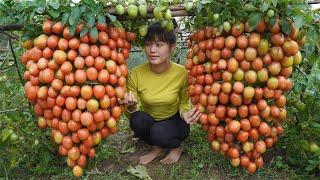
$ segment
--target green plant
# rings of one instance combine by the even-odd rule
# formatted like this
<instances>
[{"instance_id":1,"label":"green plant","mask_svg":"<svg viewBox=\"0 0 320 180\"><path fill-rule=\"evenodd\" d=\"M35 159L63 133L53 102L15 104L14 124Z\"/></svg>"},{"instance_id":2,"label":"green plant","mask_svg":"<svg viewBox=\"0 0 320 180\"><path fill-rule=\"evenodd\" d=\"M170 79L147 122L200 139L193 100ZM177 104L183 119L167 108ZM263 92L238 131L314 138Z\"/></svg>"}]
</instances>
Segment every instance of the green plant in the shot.
<instances>
[{"instance_id":1,"label":"green plant","mask_svg":"<svg viewBox=\"0 0 320 180\"><path fill-rule=\"evenodd\" d=\"M289 110L290 118L287 124L288 131L281 143L288 155L287 161L296 166L299 171L306 171L310 172L319 171L319 159L320 151L310 151L310 143L320 144L320 126L319 115L320 107L319 102L320 88L319 84L320 62L319 56L320 52L319 39L320 41L319 33L320 27L319 23L315 25L307 35L307 39L306 44L302 50L303 56L304 57L301 66L295 69L292 79L294 80L295 85L292 91L288 94ZM319 21L319 15L317 15L315 20ZM299 139L299 141L295 140Z\"/></svg>"}]
</instances>

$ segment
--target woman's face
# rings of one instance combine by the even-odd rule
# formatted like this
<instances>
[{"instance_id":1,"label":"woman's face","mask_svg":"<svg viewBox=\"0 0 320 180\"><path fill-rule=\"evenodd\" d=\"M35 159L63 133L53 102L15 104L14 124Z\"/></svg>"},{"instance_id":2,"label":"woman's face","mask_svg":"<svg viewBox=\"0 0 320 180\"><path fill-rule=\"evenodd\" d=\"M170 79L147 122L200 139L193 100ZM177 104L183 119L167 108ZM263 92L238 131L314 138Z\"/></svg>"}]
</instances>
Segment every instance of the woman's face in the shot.
<instances>
[{"instance_id":1,"label":"woman's face","mask_svg":"<svg viewBox=\"0 0 320 180\"><path fill-rule=\"evenodd\" d=\"M174 46L175 45L171 45L171 47L168 43L160 41L155 41L151 42L146 42L145 47L146 54L150 64L156 65L164 63L166 63L170 57L172 50L173 52Z\"/></svg>"}]
</instances>

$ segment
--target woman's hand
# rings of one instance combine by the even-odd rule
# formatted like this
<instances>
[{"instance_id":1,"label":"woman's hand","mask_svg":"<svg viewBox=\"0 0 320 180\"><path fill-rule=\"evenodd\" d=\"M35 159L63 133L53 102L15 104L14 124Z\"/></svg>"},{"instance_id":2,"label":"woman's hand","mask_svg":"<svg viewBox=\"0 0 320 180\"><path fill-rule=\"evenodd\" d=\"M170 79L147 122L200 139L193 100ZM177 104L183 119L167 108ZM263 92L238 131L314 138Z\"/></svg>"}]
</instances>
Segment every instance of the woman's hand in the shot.
<instances>
[{"instance_id":1,"label":"woman's hand","mask_svg":"<svg viewBox=\"0 0 320 180\"><path fill-rule=\"evenodd\" d=\"M138 102L137 100L131 92L129 90L129 93L125 93L125 95L123 99L118 98L118 100L119 104L124 105L126 105L128 109L128 110L132 112L136 110L137 108L136 106Z\"/></svg>"},{"instance_id":2,"label":"woman's hand","mask_svg":"<svg viewBox=\"0 0 320 180\"><path fill-rule=\"evenodd\" d=\"M188 124L192 125L196 123L199 119L201 115L201 113L195 108L194 108L190 110L182 113L182 117L186 122Z\"/></svg>"}]
</instances>

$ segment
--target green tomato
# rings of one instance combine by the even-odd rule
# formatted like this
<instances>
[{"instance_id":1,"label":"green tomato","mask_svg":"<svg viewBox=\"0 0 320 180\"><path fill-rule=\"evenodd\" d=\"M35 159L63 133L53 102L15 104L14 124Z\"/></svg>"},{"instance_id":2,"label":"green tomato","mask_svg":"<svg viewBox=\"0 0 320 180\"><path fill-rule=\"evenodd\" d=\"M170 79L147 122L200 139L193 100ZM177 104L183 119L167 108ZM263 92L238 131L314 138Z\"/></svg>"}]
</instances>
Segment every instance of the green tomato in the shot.
<instances>
[{"instance_id":1,"label":"green tomato","mask_svg":"<svg viewBox=\"0 0 320 180\"><path fill-rule=\"evenodd\" d=\"M129 5L133 5L137 3L136 2L135 0L128 0Z\"/></svg>"},{"instance_id":2,"label":"green tomato","mask_svg":"<svg viewBox=\"0 0 320 180\"><path fill-rule=\"evenodd\" d=\"M229 22L227 21L226 20L223 24L223 28L225 32L229 32L231 30L231 26Z\"/></svg>"},{"instance_id":3,"label":"green tomato","mask_svg":"<svg viewBox=\"0 0 320 180\"><path fill-rule=\"evenodd\" d=\"M171 20L172 18L172 14L170 9L167 9L165 13L165 16L164 16L166 20Z\"/></svg>"},{"instance_id":4,"label":"green tomato","mask_svg":"<svg viewBox=\"0 0 320 180\"><path fill-rule=\"evenodd\" d=\"M120 4L119 3L116 7L116 13L119 15L123 15L124 13L124 7Z\"/></svg>"},{"instance_id":5,"label":"green tomato","mask_svg":"<svg viewBox=\"0 0 320 180\"><path fill-rule=\"evenodd\" d=\"M309 143L307 140L302 140L301 145L301 146L305 151L309 151L310 150Z\"/></svg>"},{"instance_id":6,"label":"green tomato","mask_svg":"<svg viewBox=\"0 0 320 180\"><path fill-rule=\"evenodd\" d=\"M138 8L139 14L143 17L145 17L147 14L147 7L144 5L139 5Z\"/></svg>"},{"instance_id":7,"label":"green tomato","mask_svg":"<svg viewBox=\"0 0 320 180\"><path fill-rule=\"evenodd\" d=\"M8 134L12 135L11 134L15 132L11 129L8 129Z\"/></svg>"},{"instance_id":8,"label":"green tomato","mask_svg":"<svg viewBox=\"0 0 320 180\"><path fill-rule=\"evenodd\" d=\"M299 50L297 54L293 56L293 64L295 65L299 65L302 61L302 56L300 51Z\"/></svg>"},{"instance_id":9,"label":"green tomato","mask_svg":"<svg viewBox=\"0 0 320 180\"><path fill-rule=\"evenodd\" d=\"M129 5L128 8L128 13L129 17L133 18L137 16L138 14L138 7L135 5Z\"/></svg>"},{"instance_id":10,"label":"green tomato","mask_svg":"<svg viewBox=\"0 0 320 180\"><path fill-rule=\"evenodd\" d=\"M15 142L17 140L18 140L19 137L15 134L17 133L12 133L10 136L10 141Z\"/></svg>"},{"instance_id":11,"label":"green tomato","mask_svg":"<svg viewBox=\"0 0 320 180\"><path fill-rule=\"evenodd\" d=\"M173 31L174 29L174 25L172 21L170 21L168 22L166 27L167 31Z\"/></svg>"},{"instance_id":12,"label":"green tomato","mask_svg":"<svg viewBox=\"0 0 320 180\"><path fill-rule=\"evenodd\" d=\"M167 26L168 21L164 20L165 21L161 21L161 27L164 28Z\"/></svg>"},{"instance_id":13,"label":"green tomato","mask_svg":"<svg viewBox=\"0 0 320 180\"><path fill-rule=\"evenodd\" d=\"M310 145L310 152L315 153L319 151L320 149L320 148L315 142L311 142Z\"/></svg>"},{"instance_id":14,"label":"green tomato","mask_svg":"<svg viewBox=\"0 0 320 180\"><path fill-rule=\"evenodd\" d=\"M267 12L267 15L269 18L274 17L274 11L271 9L270 8Z\"/></svg>"},{"instance_id":15,"label":"green tomato","mask_svg":"<svg viewBox=\"0 0 320 180\"><path fill-rule=\"evenodd\" d=\"M184 4L184 7L187 12L190 12L191 11L193 7L193 3L192 2L188 2Z\"/></svg>"},{"instance_id":16,"label":"green tomato","mask_svg":"<svg viewBox=\"0 0 320 180\"><path fill-rule=\"evenodd\" d=\"M148 31L148 25L141 25L139 28L139 34L142 36L146 36L146 35Z\"/></svg>"},{"instance_id":17,"label":"green tomato","mask_svg":"<svg viewBox=\"0 0 320 180\"><path fill-rule=\"evenodd\" d=\"M214 15L213 13L213 19L215 23L219 18L219 14L215 13Z\"/></svg>"},{"instance_id":18,"label":"green tomato","mask_svg":"<svg viewBox=\"0 0 320 180\"><path fill-rule=\"evenodd\" d=\"M294 105L296 109L302 112L303 111L306 109L306 106L303 102L299 101L294 104Z\"/></svg>"},{"instance_id":19,"label":"green tomato","mask_svg":"<svg viewBox=\"0 0 320 180\"><path fill-rule=\"evenodd\" d=\"M161 20L163 17L162 11L161 11L160 7L155 7L153 11L153 13L154 17L158 20Z\"/></svg>"}]
</instances>

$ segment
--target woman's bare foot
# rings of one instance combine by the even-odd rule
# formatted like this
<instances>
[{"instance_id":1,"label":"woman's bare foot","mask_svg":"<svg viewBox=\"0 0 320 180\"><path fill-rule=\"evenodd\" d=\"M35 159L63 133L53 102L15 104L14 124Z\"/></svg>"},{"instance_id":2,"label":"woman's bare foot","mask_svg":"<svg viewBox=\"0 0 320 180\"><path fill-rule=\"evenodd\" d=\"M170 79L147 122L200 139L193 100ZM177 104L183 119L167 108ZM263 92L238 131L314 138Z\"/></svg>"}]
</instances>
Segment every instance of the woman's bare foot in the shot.
<instances>
[{"instance_id":1,"label":"woman's bare foot","mask_svg":"<svg viewBox=\"0 0 320 180\"><path fill-rule=\"evenodd\" d=\"M149 163L157 157L161 155L161 154L164 150L165 149L155 146L154 146L152 150L147 154L140 157L140 164L143 164L144 165Z\"/></svg>"},{"instance_id":2,"label":"woman's bare foot","mask_svg":"<svg viewBox=\"0 0 320 180\"><path fill-rule=\"evenodd\" d=\"M181 155L182 151L182 147L180 146L177 148L171 149L167 156L163 159L160 162L164 164L172 164L178 161Z\"/></svg>"}]
</instances>

